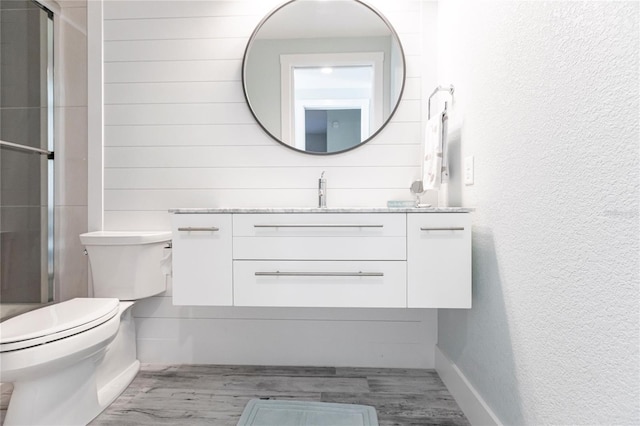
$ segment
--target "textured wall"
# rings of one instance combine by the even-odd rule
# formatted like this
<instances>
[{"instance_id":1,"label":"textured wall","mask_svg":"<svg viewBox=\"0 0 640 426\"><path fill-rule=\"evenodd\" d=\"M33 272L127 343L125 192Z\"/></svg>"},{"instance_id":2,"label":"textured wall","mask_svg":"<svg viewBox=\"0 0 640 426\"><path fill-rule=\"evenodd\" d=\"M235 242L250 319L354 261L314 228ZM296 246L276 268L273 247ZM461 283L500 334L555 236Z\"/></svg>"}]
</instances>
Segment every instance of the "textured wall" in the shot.
<instances>
[{"instance_id":1,"label":"textured wall","mask_svg":"<svg viewBox=\"0 0 640 426\"><path fill-rule=\"evenodd\" d=\"M639 424L639 215L639 2L505 2L443 1L440 7L440 61L442 82L456 84L456 112L463 123L461 133L463 154L476 156L475 185L463 188L463 205L474 206L474 308L470 311L439 311L439 348L454 361L505 424Z\"/></svg>"}]
</instances>

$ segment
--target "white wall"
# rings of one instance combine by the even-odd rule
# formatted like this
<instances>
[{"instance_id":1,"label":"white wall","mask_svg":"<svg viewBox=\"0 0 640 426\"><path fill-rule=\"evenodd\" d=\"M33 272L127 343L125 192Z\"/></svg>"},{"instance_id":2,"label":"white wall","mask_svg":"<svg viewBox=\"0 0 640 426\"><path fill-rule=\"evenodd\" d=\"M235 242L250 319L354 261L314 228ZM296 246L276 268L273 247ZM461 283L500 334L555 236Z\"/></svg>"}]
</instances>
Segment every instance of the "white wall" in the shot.
<instances>
[{"instance_id":1,"label":"white wall","mask_svg":"<svg viewBox=\"0 0 640 426\"><path fill-rule=\"evenodd\" d=\"M247 1L107 1L104 5L104 229L169 229L168 208L181 207L315 206L317 199L317 178L326 169L329 206L385 206L388 199L410 199L409 184L419 177L423 107L422 92L435 85L435 49L428 50L432 65L424 71L423 36L435 33L435 25L423 26L422 11L435 23L434 6L411 0L379 0L372 3L387 16L401 37L407 60L407 81L401 104L390 125L375 140L356 150L330 157L305 155L287 149L269 138L255 123L245 103L240 80L241 61L245 46L255 25L279 0L255 0ZM433 367L436 324L435 310L378 310L173 308L169 292L145 302L137 309L140 359L145 362L186 362Z\"/></svg>"},{"instance_id":2,"label":"white wall","mask_svg":"<svg viewBox=\"0 0 640 426\"><path fill-rule=\"evenodd\" d=\"M446 1L440 3L440 61L442 82L456 84L456 112L463 123L461 133L463 154L475 156L475 185L463 188L463 204L474 207L473 280L473 309L469 311L439 311L439 348L455 363L504 424L640 424L639 359L639 89L639 2L502 2Z\"/></svg>"},{"instance_id":3,"label":"white wall","mask_svg":"<svg viewBox=\"0 0 640 426\"><path fill-rule=\"evenodd\" d=\"M279 1L230 1L154 2L153 8L145 1L106 2L104 27L105 111L105 228L110 229L137 228L168 228L168 209L174 207L263 206L315 206L317 179L323 169L328 180L328 204L334 206L384 206L388 199L410 198L409 184L419 176L421 124L421 41L420 2L408 0L397 2L383 1L379 6L394 23L403 43L407 57L407 86L398 111L391 124L376 140L353 152L328 157L304 155L284 148L268 137L255 122L245 103L240 83L240 68L244 48L254 26Z\"/></svg>"}]
</instances>

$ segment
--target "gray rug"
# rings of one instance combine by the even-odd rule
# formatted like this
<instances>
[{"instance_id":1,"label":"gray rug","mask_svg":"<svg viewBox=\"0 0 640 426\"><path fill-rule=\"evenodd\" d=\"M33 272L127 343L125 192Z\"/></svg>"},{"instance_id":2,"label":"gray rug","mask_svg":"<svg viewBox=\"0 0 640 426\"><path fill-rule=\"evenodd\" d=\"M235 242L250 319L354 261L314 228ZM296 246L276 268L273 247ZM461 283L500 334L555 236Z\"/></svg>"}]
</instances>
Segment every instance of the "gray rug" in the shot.
<instances>
[{"instance_id":1,"label":"gray rug","mask_svg":"<svg viewBox=\"0 0 640 426\"><path fill-rule=\"evenodd\" d=\"M239 421L236 426L379 426L375 409L371 406L347 404L280 400L266 400L252 399L246 406Z\"/></svg>"}]
</instances>

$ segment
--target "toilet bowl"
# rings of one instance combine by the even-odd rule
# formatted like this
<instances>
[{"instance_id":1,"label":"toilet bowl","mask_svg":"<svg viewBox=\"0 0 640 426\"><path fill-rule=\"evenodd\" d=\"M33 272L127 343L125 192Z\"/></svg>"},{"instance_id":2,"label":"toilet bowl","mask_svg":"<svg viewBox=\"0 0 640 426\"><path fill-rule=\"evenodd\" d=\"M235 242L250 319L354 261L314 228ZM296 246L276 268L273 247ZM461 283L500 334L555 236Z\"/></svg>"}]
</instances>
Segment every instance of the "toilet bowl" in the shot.
<instances>
[{"instance_id":1,"label":"toilet bowl","mask_svg":"<svg viewBox=\"0 0 640 426\"><path fill-rule=\"evenodd\" d=\"M160 267L164 247L171 237L170 232L94 232L80 235L81 240L87 250L92 271L94 298L78 298L44 307L7 320L0 324L0 381L13 383L14 388L5 418L5 425L85 425L109 405L131 382L139 370L136 349L135 325L131 310L137 300L163 292L167 288Z\"/></svg>"}]
</instances>

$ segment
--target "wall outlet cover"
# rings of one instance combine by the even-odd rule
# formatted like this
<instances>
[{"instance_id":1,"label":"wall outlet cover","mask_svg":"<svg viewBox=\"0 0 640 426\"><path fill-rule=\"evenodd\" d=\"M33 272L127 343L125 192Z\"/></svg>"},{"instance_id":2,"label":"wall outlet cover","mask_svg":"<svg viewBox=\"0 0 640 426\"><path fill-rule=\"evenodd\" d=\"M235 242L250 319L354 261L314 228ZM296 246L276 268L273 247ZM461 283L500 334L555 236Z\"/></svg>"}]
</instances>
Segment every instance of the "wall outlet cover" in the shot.
<instances>
[{"instance_id":1,"label":"wall outlet cover","mask_svg":"<svg viewBox=\"0 0 640 426\"><path fill-rule=\"evenodd\" d=\"M467 156L464 160L464 184L467 185L473 185L474 183L474 157L472 156Z\"/></svg>"}]
</instances>

